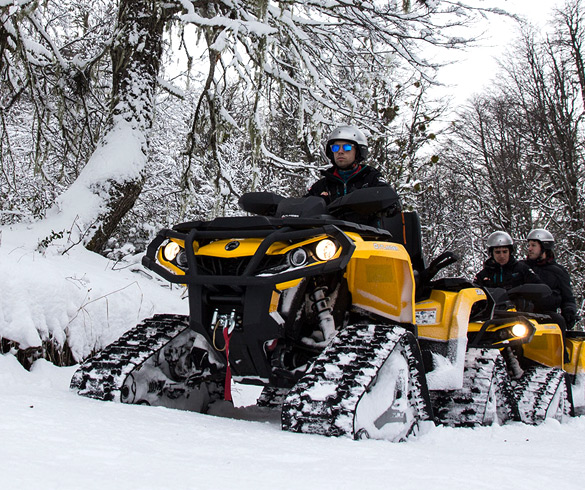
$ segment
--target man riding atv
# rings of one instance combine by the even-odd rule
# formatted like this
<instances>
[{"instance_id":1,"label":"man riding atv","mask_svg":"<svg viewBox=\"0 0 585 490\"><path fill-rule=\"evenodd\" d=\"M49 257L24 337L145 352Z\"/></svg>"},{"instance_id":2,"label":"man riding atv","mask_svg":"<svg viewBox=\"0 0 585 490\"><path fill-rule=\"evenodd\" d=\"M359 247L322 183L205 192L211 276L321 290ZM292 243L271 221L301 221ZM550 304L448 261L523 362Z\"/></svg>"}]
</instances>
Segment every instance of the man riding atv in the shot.
<instances>
[{"instance_id":1,"label":"man riding atv","mask_svg":"<svg viewBox=\"0 0 585 490\"><path fill-rule=\"evenodd\" d=\"M517 260L514 255L514 242L510 235L503 231L494 231L487 239L487 246L488 258L485 262L482 270L476 274L474 281L478 284L485 287L494 288L498 287L508 289L528 283L540 283L542 282L536 273L526 264Z\"/></svg>"},{"instance_id":2,"label":"man riding atv","mask_svg":"<svg viewBox=\"0 0 585 490\"><path fill-rule=\"evenodd\" d=\"M339 126L331 132L325 145L325 155L333 165L329 168L320 172L324 176L312 185L306 196L320 196L329 204L337 198L345 195L357 189L373 187L389 186L377 169L363 163L367 159L369 151L367 139L362 131L354 126ZM398 202L396 211L401 210Z\"/></svg>"}]
</instances>

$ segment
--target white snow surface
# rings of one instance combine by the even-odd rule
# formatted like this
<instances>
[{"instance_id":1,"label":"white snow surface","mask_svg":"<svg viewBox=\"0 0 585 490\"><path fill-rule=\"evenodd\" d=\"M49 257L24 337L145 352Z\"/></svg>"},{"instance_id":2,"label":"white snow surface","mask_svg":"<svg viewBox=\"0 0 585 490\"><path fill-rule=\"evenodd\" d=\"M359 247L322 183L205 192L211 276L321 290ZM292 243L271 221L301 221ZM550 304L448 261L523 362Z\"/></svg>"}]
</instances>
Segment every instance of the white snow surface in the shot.
<instances>
[{"instance_id":1,"label":"white snow surface","mask_svg":"<svg viewBox=\"0 0 585 490\"><path fill-rule=\"evenodd\" d=\"M62 346L67 338L76 359L81 359L109 344L143 319L157 313L188 313L187 301L181 299L183 289L176 286L171 290L166 282L146 278L146 271L140 264L141 256L129 255L124 262L116 263L86 250L78 244L63 254L58 247L49 246L43 254L35 250L36 241L26 241L26 230L13 231L5 227L2 231L0 248L0 337L18 342L21 348L40 346L42 341L52 339Z\"/></svg>"},{"instance_id":2,"label":"white snow surface","mask_svg":"<svg viewBox=\"0 0 585 490\"><path fill-rule=\"evenodd\" d=\"M11 355L0 356L0 412L2 488L11 489L211 489L218 488L259 489L374 489L381 488L416 489L513 489L557 488L565 490L582 488L585 427L585 417L580 417L563 424L553 421L537 427L520 424L469 429L435 428L417 439L404 443L367 440L357 441L280 431L277 416L249 408L233 409L229 418L161 408L103 402L78 396L67 388L75 368L58 368L43 360L36 362L31 372L25 371Z\"/></svg>"},{"instance_id":3,"label":"white snow surface","mask_svg":"<svg viewBox=\"0 0 585 490\"><path fill-rule=\"evenodd\" d=\"M538 488L581 489L585 453L585 416L561 424L554 420L537 427L514 423L504 426L467 429L437 427L405 444L281 432L278 412L252 406L260 390L256 387L234 386L237 408L223 406L214 416L155 407L127 405L84 398L68 389L75 367L57 367L44 360L37 361L30 372L23 369L12 354L0 355L0 447L1 489L210 489L214 488L347 489L393 488L406 489L531 489ZM187 306L178 289L170 290L156 281L74 246L65 256L49 249L44 255L16 243L13 234L4 234L0 249L0 334L35 346L44 335L69 336L78 354L108 343L153 312L186 313Z\"/></svg>"}]
</instances>

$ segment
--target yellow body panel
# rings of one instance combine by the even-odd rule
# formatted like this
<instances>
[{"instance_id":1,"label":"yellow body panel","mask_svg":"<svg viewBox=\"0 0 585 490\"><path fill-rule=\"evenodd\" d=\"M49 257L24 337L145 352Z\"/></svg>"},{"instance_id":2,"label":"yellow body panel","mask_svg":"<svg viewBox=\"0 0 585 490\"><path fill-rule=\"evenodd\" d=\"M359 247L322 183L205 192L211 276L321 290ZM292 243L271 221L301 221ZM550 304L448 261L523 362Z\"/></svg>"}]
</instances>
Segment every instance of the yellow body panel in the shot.
<instances>
[{"instance_id":1,"label":"yellow body panel","mask_svg":"<svg viewBox=\"0 0 585 490\"><path fill-rule=\"evenodd\" d=\"M245 239L233 239L217 240L209 244L196 249L196 255L200 255L223 258L252 257L264 239L259 238L247 238ZM293 249L317 242L326 237L324 234L307 240L291 244L283 242L275 242L266 250L266 255L284 255ZM296 279L294 280L277 284L276 289L280 291L297 286L302 279ZM225 245L235 241L239 242L238 247L232 250L227 250ZM324 263L320 261L314 262L303 267L311 267ZM333 259L338 258L341 252L341 247L332 258Z\"/></svg>"},{"instance_id":2,"label":"yellow body panel","mask_svg":"<svg viewBox=\"0 0 585 490\"><path fill-rule=\"evenodd\" d=\"M585 338L580 338L578 339L567 339L566 344L570 357L570 362L565 364L564 368L569 374L576 375L585 375Z\"/></svg>"},{"instance_id":3,"label":"yellow body panel","mask_svg":"<svg viewBox=\"0 0 585 490\"><path fill-rule=\"evenodd\" d=\"M347 233L350 238L356 242L356 248L348 265L346 275L354 304L364 309L399 322L414 323L414 280L409 256L403 246L396 243L364 241L358 233ZM217 240L200 248L195 244L196 255L201 255L226 258L252 256L264 240L258 238L234 239ZM267 250L266 255L283 255L292 249L320 241L326 235L321 235L304 241L291 244L283 242L275 242ZM281 291L297 286L302 279L276 284L276 290ZM166 262L159 254L159 261L176 272L184 273L172 264ZM234 250L226 250L226 245L237 240L239 244ZM323 262L316 262L304 267L310 267ZM333 258L337 258L341 252L340 248Z\"/></svg>"},{"instance_id":4,"label":"yellow body panel","mask_svg":"<svg viewBox=\"0 0 585 490\"><path fill-rule=\"evenodd\" d=\"M358 233L349 232L345 233L355 242L356 247L349 262L345 275L354 305L368 311L401 323L415 323L414 292L414 278L409 254L401 244L383 241L364 241ZM203 246L196 242L192 243L196 255L224 258L252 257L264 240L260 238L247 238L239 239L235 235L234 238L217 240ZM266 255L283 255L292 249L316 243L327 236L320 235L301 242L291 244L287 242L275 242L266 250ZM184 271L164 259L161 246L158 253L159 262L176 273L183 275ZM298 286L300 278L275 285L277 292ZM228 243L239 241L237 248L229 249ZM311 267L323 262L314 262L303 267ZM337 258L342 253L340 248L333 258ZM172 239L183 247L183 241Z\"/></svg>"},{"instance_id":5,"label":"yellow body panel","mask_svg":"<svg viewBox=\"0 0 585 490\"><path fill-rule=\"evenodd\" d=\"M227 239L217 240L201 247L197 250L196 255L204 255L224 258L231 257L235 257L252 256L255 252L263 240L259 238L247 238L242 240L232 239ZM226 245L229 243L239 241L239 246L232 250L226 250ZM274 244L269 248L274 249L276 244ZM279 245L282 249L282 244Z\"/></svg>"},{"instance_id":6,"label":"yellow body panel","mask_svg":"<svg viewBox=\"0 0 585 490\"><path fill-rule=\"evenodd\" d=\"M464 337L467 335L471 309L476 302L487 299L482 289L469 288L456 292L451 292L439 290L433 290L429 299L416 304L417 325L420 338L437 341L449 341Z\"/></svg>"},{"instance_id":7,"label":"yellow body panel","mask_svg":"<svg viewBox=\"0 0 585 490\"><path fill-rule=\"evenodd\" d=\"M287 289L292 288L298 286L302 279L296 279L294 280L276 284L275 287L277 290L281 292Z\"/></svg>"},{"instance_id":8,"label":"yellow body panel","mask_svg":"<svg viewBox=\"0 0 585 490\"><path fill-rule=\"evenodd\" d=\"M346 275L349 289L352 295L354 305L382 316L399 322L414 323L414 280L409 256L403 246L394 243L371 241L365 242L358 236L349 234L356 242L356 248L348 265Z\"/></svg>"},{"instance_id":9,"label":"yellow body panel","mask_svg":"<svg viewBox=\"0 0 585 490\"><path fill-rule=\"evenodd\" d=\"M253 256L263 240L262 238L251 238L239 239L236 238L232 239L227 239L217 240L211 243L201 247L197 250L196 255L203 255L223 258ZM307 240L291 244L283 242L276 242L270 245L266 253L268 255L284 254L293 249L317 242L326 237L324 234ZM240 246L232 250L226 250L226 244L238 241ZM339 257L340 252L339 250L333 258Z\"/></svg>"},{"instance_id":10,"label":"yellow body panel","mask_svg":"<svg viewBox=\"0 0 585 490\"><path fill-rule=\"evenodd\" d=\"M540 324L535 321L531 322L537 327L533 338L530 342L522 346L525 357L549 367L563 368L563 344L562 333L557 324Z\"/></svg>"}]
</instances>

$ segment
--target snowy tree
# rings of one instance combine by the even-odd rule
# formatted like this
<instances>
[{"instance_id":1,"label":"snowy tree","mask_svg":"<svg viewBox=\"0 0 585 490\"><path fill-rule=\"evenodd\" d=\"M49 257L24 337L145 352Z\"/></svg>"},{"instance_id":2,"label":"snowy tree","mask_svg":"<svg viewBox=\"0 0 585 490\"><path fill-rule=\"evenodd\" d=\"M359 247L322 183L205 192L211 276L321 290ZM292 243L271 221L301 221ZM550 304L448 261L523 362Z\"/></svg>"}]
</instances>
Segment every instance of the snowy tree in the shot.
<instances>
[{"instance_id":1,"label":"snowy tree","mask_svg":"<svg viewBox=\"0 0 585 490\"><path fill-rule=\"evenodd\" d=\"M481 239L499 228L522 240L532 228L547 228L556 238L558 260L570 270L576 295L582 298L585 263L582 202L585 198L584 132L583 121L584 110L583 59L582 44L585 39L582 24L583 6L580 0L571 0L557 13L553 23L554 31L544 38L525 27L512 54L503 61L498 83L470 103L461 113L453 128L453 136L441 153L441 161L447 170L439 178L459 183L458 196L449 196L447 203L466 195L467 208L473 216L471 227L476 256L480 256L485 247ZM456 231L462 236L469 236L469 223L466 219ZM465 261L477 262L468 251ZM522 255L522 241L518 253Z\"/></svg>"},{"instance_id":2,"label":"snowy tree","mask_svg":"<svg viewBox=\"0 0 585 490\"><path fill-rule=\"evenodd\" d=\"M84 7L68 1L43 3L42 8L34 1L0 2L0 166L0 223L9 223L22 218L38 219L43 216L46 209L78 176L100 137L107 114L110 87L101 81L112 72L107 58L106 41L111 38L110 18L111 6L107 1L93 2L90 16Z\"/></svg>"},{"instance_id":3,"label":"snowy tree","mask_svg":"<svg viewBox=\"0 0 585 490\"><path fill-rule=\"evenodd\" d=\"M31 97L43 84L29 74L41 69L55 74L53 88L72 87L69 92L80 95L75 101L86 112L90 98L97 93L100 103L88 112L99 120L97 126L88 126L83 143L88 148L75 154L61 151L75 162L75 168L65 174L76 182L57 198L51 215L57 220L39 227L38 238L43 244L62 234L72 244L80 242L94 250L102 250L119 221L132 206L143 187L153 114L156 80L160 73L165 27L178 24L195 29L197 39L204 40L202 45L183 44L196 53L198 63L205 63L207 70L193 114L187 154L193 167L208 168L204 175L213 175L214 196L230 191L231 173L222 165L222 146L236 131L249 140L250 175L261 175L260 167L266 159L278 162L267 137L266 120L276 106L275 93L290 100L289 114L294 115L297 141L304 144L304 156L318 153L319 125L361 120L356 110L356 91L369 92L367 84L353 85L339 84L339 72L347 69L348 73L383 73L389 61L414 68L425 79L434 65L421 55L424 46L456 47L466 42L449 31L467 22L467 8L447 1L392 3L299 1L273 3L264 1L210 2L175 1L165 2L119 1L115 29L110 34L105 27L111 19L112 5L106 2L99 4L99 23L92 18L93 10L71 9L68 3L20 1L1 6L3 47L2 60L3 93L3 117L12 103L30 98L39 127L50 104L46 97ZM244 123L236 124L236 115L227 109L236 83L246 118ZM71 109L69 97L62 96L64 110L54 111L57 130L78 139L79 134L61 122L60 115ZM110 53L112 91L108 94L106 72L96 72ZM65 183L43 202L51 202L69 183ZM81 198L85 204L83 216L75 207ZM104 105L104 93L112 102ZM11 147L6 136L3 148ZM32 137L31 142L49 141ZM37 147L51 149L49 143ZM163 87L175 91L168 83ZM120 152L120 142L126 151Z\"/></svg>"}]
</instances>

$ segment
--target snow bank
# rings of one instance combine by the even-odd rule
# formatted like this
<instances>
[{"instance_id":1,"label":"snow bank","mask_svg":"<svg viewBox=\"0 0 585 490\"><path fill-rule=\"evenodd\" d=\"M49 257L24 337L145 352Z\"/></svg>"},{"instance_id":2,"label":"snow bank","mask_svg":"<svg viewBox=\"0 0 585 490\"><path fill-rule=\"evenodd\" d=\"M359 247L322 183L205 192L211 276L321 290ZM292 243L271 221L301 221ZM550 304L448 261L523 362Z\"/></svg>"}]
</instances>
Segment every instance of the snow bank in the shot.
<instances>
[{"instance_id":1,"label":"snow bank","mask_svg":"<svg viewBox=\"0 0 585 490\"><path fill-rule=\"evenodd\" d=\"M125 262L115 263L77 246L62 254L52 247L41 253L26 245L19 233L7 234L6 229L0 246L0 337L18 342L21 348L38 347L45 341L52 341L61 347L67 342L76 360L80 360L116 339L143 319L157 313L188 313L187 301L181 300L182 288L176 287L171 290L165 282L147 278L147 274L140 264L140 256L129 256Z\"/></svg>"}]
</instances>

